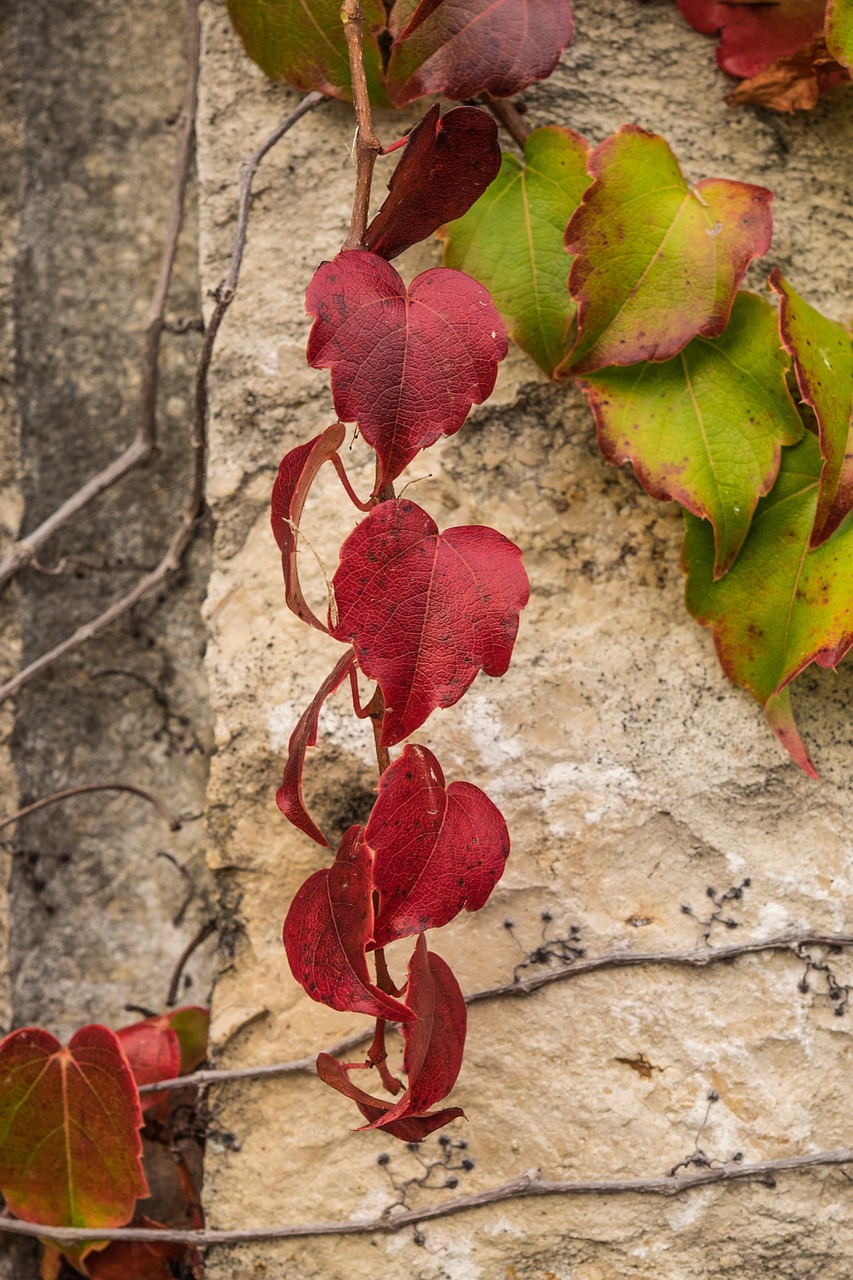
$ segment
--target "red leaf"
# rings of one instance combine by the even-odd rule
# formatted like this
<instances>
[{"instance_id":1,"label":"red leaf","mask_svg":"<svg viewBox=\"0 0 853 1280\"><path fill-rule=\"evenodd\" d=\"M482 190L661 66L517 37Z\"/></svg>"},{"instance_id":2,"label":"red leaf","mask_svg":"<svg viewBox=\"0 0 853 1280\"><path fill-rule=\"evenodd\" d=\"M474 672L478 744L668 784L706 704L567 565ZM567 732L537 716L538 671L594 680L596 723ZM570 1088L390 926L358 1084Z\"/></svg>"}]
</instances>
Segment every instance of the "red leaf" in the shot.
<instances>
[{"instance_id":1,"label":"red leaf","mask_svg":"<svg viewBox=\"0 0 853 1280\"><path fill-rule=\"evenodd\" d=\"M142 1121L138 1095L131 1071L115 1033L94 1024L78 1030L65 1049L51 1034L33 1027L15 1031L0 1042L0 1188L10 1211L20 1219L58 1226L87 1227L119 1227L130 1221L136 1200L149 1193L141 1162L140 1128Z\"/></svg>"},{"instance_id":2,"label":"red leaf","mask_svg":"<svg viewBox=\"0 0 853 1280\"><path fill-rule=\"evenodd\" d=\"M426 1113L430 1107L447 1095L453 1087L461 1069L467 1026L467 1010L463 994L450 968L442 958L427 949L425 938L421 933L410 961L406 999L415 1016L414 1020L404 1026L404 1069L408 1078L408 1087L398 1102L382 1116L372 1121L368 1128L385 1128L396 1121Z\"/></svg>"},{"instance_id":3,"label":"red leaf","mask_svg":"<svg viewBox=\"0 0 853 1280\"><path fill-rule=\"evenodd\" d=\"M381 684L385 705L381 744L391 746L417 729L435 707L452 707L463 695L481 668L488 676L502 676L508 668L517 631L519 613L529 598L529 587L519 548L495 530L479 526L458 527L440 534L432 518L411 501L397 500L380 503L345 541L334 583L339 618L333 633L336 638L353 642L361 671Z\"/></svg>"},{"instance_id":4,"label":"red leaf","mask_svg":"<svg viewBox=\"0 0 853 1280\"><path fill-rule=\"evenodd\" d=\"M361 827L354 826L343 836L334 865L314 873L300 888L292 902L284 924L283 939L291 971L312 999L341 1011L357 1012L388 1020L408 1021L414 1016L407 1006L380 991L370 980L365 952L373 932L374 919L372 899L371 858Z\"/></svg>"},{"instance_id":5,"label":"red leaf","mask_svg":"<svg viewBox=\"0 0 853 1280\"><path fill-rule=\"evenodd\" d=\"M436 0L396 0L390 24L395 37L387 73L388 93L395 106L402 106L425 94L440 93L457 100L487 92L502 98L519 93L532 82L549 77L572 37L572 12L567 0Z\"/></svg>"},{"instance_id":6,"label":"red leaf","mask_svg":"<svg viewBox=\"0 0 853 1280\"><path fill-rule=\"evenodd\" d=\"M420 274L407 289L396 270L376 254L351 250L320 266L306 296L306 310L315 318L308 344L307 359L314 368L330 368L335 409L343 422L357 421L364 437L379 455L382 471L378 488L394 480L419 451L461 427L473 404L483 402L494 388L498 364L507 353L507 333L486 289L461 272L437 267Z\"/></svg>"},{"instance_id":7,"label":"red leaf","mask_svg":"<svg viewBox=\"0 0 853 1280\"><path fill-rule=\"evenodd\" d=\"M501 166L501 155L495 119L477 107L463 106L452 109L439 119L440 106L436 103L411 132L406 148L389 181L389 195L365 233L365 243L370 250L386 259L394 258L412 245L428 238L444 223L461 217L496 178Z\"/></svg>"},{"instance_id":8,"label":"red leaf","mask_svg":"<svg viewBox=\"0 0 853 1280\"><path fill-rule=\"evenodd\" d=\"M678 0L679 8L689 23L704 34L720 34L721 38L716 54L719 66L730 75L747 78L754 76L780 56L793 54L806 45L824 28L825 0L777 0L773 3L758 3L750 0Z\"/></svg>"},{"instance_id":9,"label":"red leaf","mask_svg":"<svg viewBox=\"0 0 853 1280\"><path fill-rule=\"evenodd\" d=\"M356 1102L363 1116L370 1121L380 1119L395 1105L373 1097L355 1086L345 1067L330 1055L321 1052L317 1059L317 1074L323 1082ZM421 1142L431 1133L464 1114L461 1108L453 1107L419 1117L406 1117L382 1126L382 1130L406 1142Z\"/></svg>"},{"instance_id":10,"label":"red leaf","mask_svg":"<svg viewBox=\"0 0 853 1280\"><path fill-rule=\"evenodd\" d=\"M282 566L285 584L285 596L288 607L303 621L324 632L328 629L315 615L305 600L299 581L297 568L298 530L308 492L322 465L336 454L345 437L345 428L337 421L313 440L290 451L281 462L272 492L271 505L271 523L274 536L282 554Z\"/></svg>"},{"instance_id":11,"label":"red leaf","mask_svg":"<svg viewBox=\"0 0 853 1280\"><path fill-rule=\"evenodd\" d=\"M181 1072L181 1050L178 1036L170 1025L168 1014L159 1017L147 1019L120 1029L116 1034L130 1065L137 1086L174 1078ZM143 1095L141 1104L144 1110L154 1109L168 1098L168 1089Z\"/></svg>"},{"instance_id":12,"label":"red leaf","mask_svg":"<svg viewBox=\"0 0 853 1280\"><path fill-rule=\"evenodd\" d=\"M187 1246L167 1241L162 1244L136 1241L113 1241L102 1251L91 1254L86 1260L85 1267L92 1280L173 1280L174 1273L169 1265L169 1261L180 1262L187 1250ZM168 1229L162 1224L143 1215L132 1224L146 1229Z\"/></svg>"},{"instance_id":13,"label":"red leaf","mask_svg":"<svg viewBox=\"0 0 853 1280\"><path fill-rule=\"evenodd\" d=\"M304 806L302 791L302 777L307 748L316 746L320 711L325 701L336 691L355 663L355 655L350 649L338 662L333 670L320 687L306 710L300 718L289 740L288 755L283 774L282 783L276 793L276 805L290 822L324 847L329 847L328 842L311 818Z\"/></svg>"},{"instance_id":14,"label":"red leaf","mask_svg":"<svg viewBox=\"0 0 853 1280\"><path fill-rule=\"evenodd\" d=\"M481 790L467 782L455 782L445 789L443 773L434 755L423 746L409 745L381 776L378 795L365 831L366 842L374 851L373 881L381 896L372 945L381 947L393 940L445 924L463 909L474 912L483 906L502 873L510 847L506 824L499 810Z\"/></svg>"}]
</instances>

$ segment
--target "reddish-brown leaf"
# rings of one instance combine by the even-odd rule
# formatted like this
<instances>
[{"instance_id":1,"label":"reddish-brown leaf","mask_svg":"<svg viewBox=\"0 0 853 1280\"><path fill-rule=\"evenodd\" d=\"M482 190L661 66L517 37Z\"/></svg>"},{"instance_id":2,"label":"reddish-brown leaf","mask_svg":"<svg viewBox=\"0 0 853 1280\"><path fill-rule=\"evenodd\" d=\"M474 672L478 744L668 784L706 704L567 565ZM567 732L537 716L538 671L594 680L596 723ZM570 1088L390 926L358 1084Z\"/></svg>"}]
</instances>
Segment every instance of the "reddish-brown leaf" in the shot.
<instances>
[{"instance_id":1,"label":"reddish-brown leaf","mask_svg":"<svg viewBox=\"0 0 853 1280\"><path fill-rule=\"evenodd\" d=\"M328 1054L322 1052L317 1059L316 1067L319 1078L326 1084L356 1102L363 1116L370 1122L379 1120L391 1110L394 1104L376 1098L357 1087L343 1065ZM431 1133L465 1114L460 1107L452 1107L420 1117L406 1117L382 1126L382 1130L405 1142L421 1142Z\"/></svg>"},{"instance_id":2,"label":"reddish-brown leaf","mask_svg":"<svg viewBox=\"0 0 853 1280\"><path fill-rule=\"evenodd\" d=\"M344 542L334 584L339 620L331 633L339 639L353 642L361 671L381 685L385 703L381 742L389 747L416 730L436 707L451 707L461 698L480 670L491 676L502 676L508 668L517 631L519 614L530 594L519 548L495 530L479 526L456 527L440 534L431 516L407 499L380 503Z\"/></svg>"},{"instance_id":3,"label":"reddish-brown leaf","mask_svg":"<svg viewBox=\"0 0 853 1280\"><path fill-rule=\"evenodd\" d=\"M324 632L328 629L315 615L305 600L299 581L297 563L299 526L308 492L322 465L334 456L345 438L345 428L337 421L311 441L290 451L281 462L271 496L271 523L274 536L281 552L286 604L301 620Z\"/></svg>"},{"instance_id":4,"label":"reddish-brown leaf","mask_svg":"<svg viewBox=\"0 0 853 1280\"><path fill-rule=\"evenodd\" d=\"M342 422L357 422L364 437L376 451L382 465L378 489L395 479L419 451L461 427L473 404L482 403L494 388L498 364L508 352L505 329L486 289L461 272L438 267L420 274L408 288L391 265L374 253L351 250L320 266L306 296L306 311L315 318L308 344L307 359L314 368L330 368L335 409Z\"/></svg>"},{"instance_id":5,"label":"reddish-brown leaf","mask_svg":"<svg viewBox=\"0 0 853 1280\"><path fill-rule=\"evenodd\" d=\"M426 239L446 222L462 217L495 179L501 167L501 154L495 120L489 113L473 106L458 106L439 118L440 108L436 103L412 131L405 149L390 179L388 197L365 233L365 243L370 251L390 260L412 245Z\"/></svg>"},{"instance_id":6,"label":"reddish-brown leaf","mask_svg":"<svg viewBox=\"0 0 853 1280\"><path fill-rule=\"evenodd\" d=\"M679 8L688 22L704 34L720 34L716 60L722 69L732 75L746 78L755 76L778 57L792 54L811 41L823 28L826 0L776 0L772 3L757 3L753 0L678 0Z\"/></svg>"},{"instance_id":7,"label":"reddish-brown leaf","mask_svg":"<svg viewBox=\"0 0 853 1280\"><path fill-rule=\"evenodd\" d=\"M174 1274L169 1262L180 1262L187 1250L187 1246L171 1242L160 1244L136 1241L113 1241L104 1250L89 1255L85 1263L86 1273L94 1280L173 1280ZM160 1223L143 1215L131 1225L147 1229L167 1229Z\"/></svg>"},{"instance_id":8,"label":"reddish-brown leaf","mask_svg":"<svg viewBox=\"0 0 853 1280\"><path fill-rule=\"evenodd\" d=\"M397 0L391 15L391 29L395 37L387 73L387 89L395 106L402 106L421 96L437 92L456 100L472 97L485 91L499 97L513 96L531 83L549 77L572 37L572 11L567 0L439 0Z\"/></svg>"},{"instance_id":9,"label":"reddish-brown leaf","mask_svg":"<svg viewBox=\"0 0 853 1280\"><path fill-rule=\"evenodd\" d=\"M130 1065L137 1087L176 1077L181 1070L181 1050L178 1036L171 1026L167 1014L156 1018L150 1018L120 1029L116 1034ZM158 1106L168 1098L168 1089L143 1095L141 1103L144 1110L150 1110Z\"/></svg>"},{"instance_id":10,"label":"reddish-brown leaf","mask_svg":"<svg viewBox=\"0 0 853 1280\"><path fill-rule=\"evenodd\" d=\"M94 1025L81 1028L64 1049L51 1034L33 1027L13 1032L0 1043L0 1188L9 1210L19 1218L56 1226L87 1227L119 1227L130 1221L136 1200L149 1193L141 1162L141 1110L133 1076L116 1035L105 1027Z\"/></svg>"},{"instance_id":11,"label":"reddish-brown leaf","mask_svg":"<svg viewBox=\"0 0 853 1280\"><path fill-rule=\"evenodd\" d=\"M381 896L372 945L380 948L393 940L445 924L463 909L474 912L483 906L504 869L510 846L506 824L499 810L481 790L467 782L455 782L445 789L443 773L435 756L423 746L409 745L381 776L378 795L365 831L365 839L374 852L373 881Z\"/></svg>"},{"instance_id":12,"label":"reddish-brown leaf","mask_svg":"<svg viewBox=\"0 0 853 1280\"><path fill-rule=\"evenodd\" d=\"M813 108L821 95L850 79L850 72L829 55L824 35L819 35L811 42L793 53L779 56L755 75L737 85L727 96L729 106L757 105L789 113Z\"/></svg>"},{"instance_id":13,"label":"reddish-brown leaf","mask_svg":"<svg viewBox=\"0 0 853 1280\"><path fill-rule=\"evenodd\" d=\"M313 999L338 1010L363 1013L376 1018L407 1021L414 1016L406 1005L379 990L370 980L365 951L373 933L374 924L371 855L365 843L363 828L353 825L343 837L333 866L316 872L302 885L292 902L284 924L283 939L292 974Z\"/></svg>"},{"instance_id":14,"label":"reddish-brown leaf","mask_svg":"<svg viewBox=\"0 0 853 1280\"><path fill-rule=\"evenodd\" d=\"M329 847L329 843L311 818L304 806L302 790L302 778L306 752L309 747L316 746L320 711L324 703L338 688L355 664L355 654L349 649L322 684L306 710L300 718L289 740L288 755L283 774L282 783L276 794L276 802L280 810L291 823L324 847Z\"/></svg>"}]
</instances>

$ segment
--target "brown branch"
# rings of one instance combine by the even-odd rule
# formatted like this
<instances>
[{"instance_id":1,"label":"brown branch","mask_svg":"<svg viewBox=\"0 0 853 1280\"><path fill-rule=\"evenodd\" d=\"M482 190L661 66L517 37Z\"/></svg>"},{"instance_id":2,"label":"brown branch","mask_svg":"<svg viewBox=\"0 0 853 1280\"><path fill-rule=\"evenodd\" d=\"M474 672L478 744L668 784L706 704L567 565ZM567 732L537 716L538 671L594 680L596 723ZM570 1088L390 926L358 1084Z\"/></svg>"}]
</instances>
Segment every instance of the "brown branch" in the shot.
<instances>
[{"instance_id":1,"label":"brown branch","mask_svg":"<svg viewBox=\"0 0 853 1280\"><path fill-rule=\"evenodd\" d=\"M301 117L324 101L323 95L315 92L308 94L241 167L237 230L229 268L225 281L216 294L216 305L206 331L197 366L195 380L195 409L191 430L193 469L191 495L181 524L162 560L133 590L92 621L87 623L0 687L0 703L15 693L33 678L66 654L98 635L133 607L158 584L177 571L204 515L206 432L208 396L207 379L215 339L222 320L235 294L246 241L252 182L258 166L265 155Z\"/></svg>"},{"instance_id":2,"label":"brown branch","mask_svg":"<svg viewBox=\"0 0 853 1280\"><path fill-rule=\"evenodd\" d=\"M464 998L468 1005L489 999L529 995L547 985L601 971L644 966L703 968L719 963L730 963L742 956L770 952L788 952L798 956L802 947L823 946L831 948L853 948L853 935L830 934L814 931L791 931L760 940L716 948L654 952L611 951L599 957L577 960L573 964L553 969L535 976L470 993ZM258 1067L216 1070L202 1070L193 1074L140 1086L140 1093L169 1087L211 1084L303 1072L310 1073L315 1071L316 1053L304 1057ZM367 1030L349 1036L324 1051L332 1056L339 1058L371 1038L371 1031Z\"/></svg>"},{"instance_id":3,"label":"brown branch","mask_svg":"<svg viewBox=\"0 0 853 1280\"><path fill-rule=\"evenodd\" d=\"M350 229L343 248L349 250L365 248L364 239L367 226L373 172L377 156L382 150L381 144L374 131L363 57L363 16L361 0L343 0L341 12L349 58L357 125L356 152L356 184Z\"/></svg>"},{"instance_id":4,"label":"brown branch","mask_svg":"<svg viewBox=\"0 0 853 1280\"><path fill-rule=\"evenodd\" d=\"M498 121L509 133L520 149L524 152L526 141L533 129L525 118L509 100L496 98L485 92L480 98Z\"/></svg>"},{"instance_id":5,"label":"brown branch","mask_svg":"<svg viewBox=\"0 0 853 1280\"><path fill-rule=\"evenodd\" d=\"M91 502L109 489L131 471L151 461L157 450L157 403L160 343L167 295L172 273L181 229L193 147L199 71L199 0L187 0L187 76L182 105L175 124L176 152L166 231L158 274L148 310L144 334L139 423L134 441L122 454L88 481L33 531L19 540L0 564L0 592L22 568L33 562L39 549L59 530Z\"/></svg>"},{"instance_id":6,"label":"brown branch","mask_svg":"<svg viewBox=\"0 0 853 1280\"><path fill-rule=\"evenodd\" d=\"M40 799L18 810L14 813L0 820L0 830L43 808L79 795L108 791L128 793L141 798L153 805L172 831L181 830L181 824L162 801L149 791L129 784L84 784L62 790L49 796Z\"/></svg>"},{"instance_id":7,"label":"brown branch","mask_svg":"<svg viewBox=\"0 0 853 1280\"><path fill-rule=\"evenodd\" d=\"M281 1239L396 1233L404 1228L492 1204L544 1196L637 1195L673 1197L698 1187L740 1181L760 1182L772 1189L778 1174L821 1167L835 1167L853 1163L853 1149L841 1148L790 1157L746 1163L730 1163L679 1175L647 1178L552 1181L542 1180L537 1169L527 1172L504 1184L421 1209L408 1209L362 1222L339 1222L226 1230L160 1230L140 1228L94 1229L53 1227L11 1219L0 1220L0 1231L40 1238L61 1244L71 1244L92 1239L179 1243L197 1247L238 1244Z\"/></svg>"},{"instance_id":8,"label":"brown branch","mask_svg":"<svg viewBox=\"0 0 853 1280\"><path fill-rule=\"evenodd\" d=\"M208 920L186 946L178 958L175 964L169 986L166 1001L167 1008L173 1007L177 1000L179 984L185 966L197 948L203 944L217 929L215 920Z\"/></svg>"}]
</instances>

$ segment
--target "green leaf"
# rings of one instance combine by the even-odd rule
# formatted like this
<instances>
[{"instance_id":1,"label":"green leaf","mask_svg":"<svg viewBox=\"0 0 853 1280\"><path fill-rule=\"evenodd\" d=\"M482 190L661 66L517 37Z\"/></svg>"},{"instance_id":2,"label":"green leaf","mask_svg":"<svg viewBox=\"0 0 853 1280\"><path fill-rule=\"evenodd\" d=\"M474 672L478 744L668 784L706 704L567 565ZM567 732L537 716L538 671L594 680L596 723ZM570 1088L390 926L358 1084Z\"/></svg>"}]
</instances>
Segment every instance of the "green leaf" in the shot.
<instances>
[{"instance_id":1,"label":"green leaf","mask_svg":"<svg viewBox=\"0 0 853 1280\"><path fill-rule=\"evenodd\" d=\"M721 664L729 678L750 691L765 708L769 723L794 759L813 778L818 775L796 728L789 701L789 683L812 662L827 668L835 668L853 644L853 520L848 519L832 538L810 551L808 542L816 508L821 461L817 439L808 431L799 445L784 451L778 478L772 492L760 502L743 549L729 573L717 583L713 579L714 549L710 526L688 514L683 563L687 572L686 607L701 625L711 627Z\"/></svg>"},{"instance_id":2,"label":"green leaf","mask_svg":"<svg viewBox=\"0 0 853 1280\"><path fill-rule=\"evenodd\" d=\"M566 373L585 373L609 365L628 365L644 360L664 361L675 355L695 336L716 337L725 330L736 291L751 260L767 251L771 237L770 192L761 187L725 180L706 179L690 189L666 141L630 124L600 145L590 156L589 169L595 179L566 231L566 247L575 256L568 288L579 305L579 338L561 370Z\"/></svg>"},{"instance_id":3,"label":"green leaf","mask_svg":"<svg viewBox=\"0 0 853 1280\"><path fill-rule=\"evenodd\" d=\"M348 54L341 15L341 0L227 0L229 15L249 57L273 80L286 80L302 91L317 90L334 97L351 99L351 83ZM361 0L364 16L364 58L371 103L376 107L389 106L384 84L378 36L387 28L385 10L381 0Z\"/></svg>"},{"instance_id":4,"label":"green leaf","mask_svg":"<svg viewBox=\"0 0 853 1280\"><path fill-rule=\"evenodd\" d=\"M10 1211L20 1218L49 1225L79 1227L119 1227L132 1218L135 1201L149 1194L141 1162L141 1114L135 1081L115 1034L102 1026L92 1025L78 1031L65 1049L46 1031L29 1027L12 1033L0 1043L0 1188Z\"/></svg>"},{"instance_id":5,"label":"green leaf","mask_svg":"<svg viewBox=\"0 0 853 1280\"><path fill-rule=\"evenodd\" d=\"M445 229L445 265L466 272L488 288L513 340L550 376L568 351L577 308L567 289L570 262L563 245L565 228L591 181L586 165L589 146L577 133L558 127L545 127L532 132L526 141L524 165L513 155L505 153L498 177L468 212Z\"/></svg>"},{"instance_id":6,"label":"green leaf","mask_svg":"<svg viewBox=\"0 0 853 1280\"><path fill-rule=\"evenodd\" d=\"M714 533L714 579L721 577L730 568L743 544L759 497L768 493L779 469L781 446L795 444L803 434L802 422L788 392L785 376L790 363L779 344L775 311L768 303L751 293L737 294L729 325L720 339L695 338L675 359L659 364L646 363L626 369L610 368L580 380L595 415L600 449L612 465L630 461L642 486L655 498L675 500L696 516L711 521Z\"/></svg>"},{"instance_id":7,"label":"green leaf","mask_svg":"<svg viewBox=\"0 0 853 1280\"><path fill-rule=\"evenodd\" d=\"M210 1015L206 1008L199 1006L185 1006L165 1016L178 1038L181 1052L180 1074L188 1074L196 1069L207 1057L209 1035Z\"/></svg>"},{"instance_id":8,"label":"green leaf","mask_svg":"<svg viewBox=\"0 0 853 1280\"><path fill-rule=\"evenodd\" d=\"M816 547L832 534L853 506L853 339L843 326L824 317L797 295L777 269L770 276L771 287L781 296L780 329L785 347L793 357L800 391L804 402L812 407L818 420L820 444L824 463L821 475L815 519L809 543Z\"/></svg>"},{"instance_id":9,"label":"green leaf","mask_svg":"<svg viewBox=\"0 0 853 1280\"><path fill-rule=\"evenodd\" d=\"M838 62L853 70L853 0L829 0L826 17L826 37L828 50Z\"/></svg>"}]
</instances>

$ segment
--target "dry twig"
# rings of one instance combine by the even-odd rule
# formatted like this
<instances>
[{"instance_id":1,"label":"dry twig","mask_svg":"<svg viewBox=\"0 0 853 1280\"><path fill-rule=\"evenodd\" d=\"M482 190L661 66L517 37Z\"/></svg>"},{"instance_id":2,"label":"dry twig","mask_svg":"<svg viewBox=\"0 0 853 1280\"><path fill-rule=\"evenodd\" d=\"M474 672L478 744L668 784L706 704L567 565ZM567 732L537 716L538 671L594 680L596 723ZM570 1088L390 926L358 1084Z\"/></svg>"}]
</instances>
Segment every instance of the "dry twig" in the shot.
<instances>
[{"instance_id":1,"label":"dry twig","mask_svg":"<svg viewBox=\"0 0 853 1280\"><path fill-rule=\"evenodd\" d=\"M162 801L151 792L133 785L116 783L117 784L84 784L65 789L36 801L18 810L0 821L0 830L43 808L79 795L101 792L124 792L141 798L153 805L172 831L181 830L181 823Z\"/></svg>"}]
</instances>

